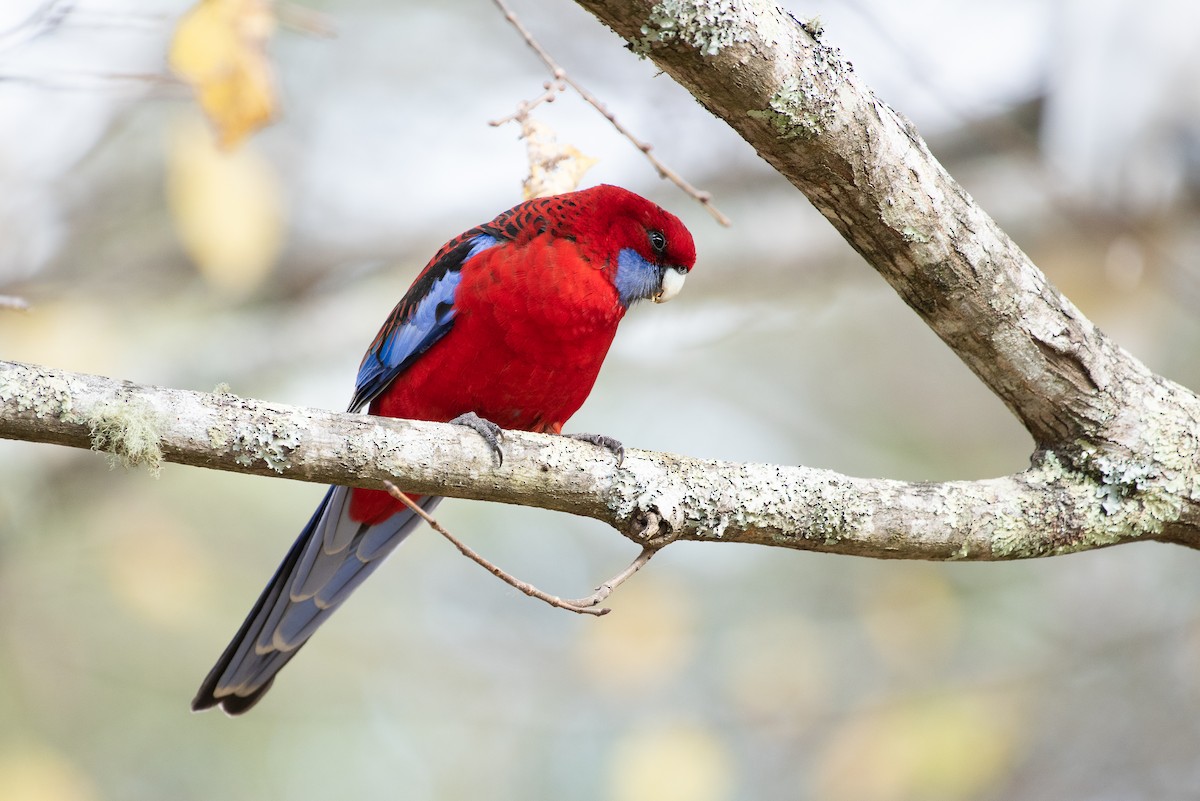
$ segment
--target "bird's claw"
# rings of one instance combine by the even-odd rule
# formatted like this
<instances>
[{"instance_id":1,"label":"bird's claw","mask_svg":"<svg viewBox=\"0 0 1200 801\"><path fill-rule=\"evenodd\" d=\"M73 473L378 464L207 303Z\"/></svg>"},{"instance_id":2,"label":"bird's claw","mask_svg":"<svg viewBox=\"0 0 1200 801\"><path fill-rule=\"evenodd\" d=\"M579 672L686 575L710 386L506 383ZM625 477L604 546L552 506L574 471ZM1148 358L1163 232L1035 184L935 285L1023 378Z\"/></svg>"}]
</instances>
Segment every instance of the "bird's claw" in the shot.
<instances>
[{"instance_id":1,"label":"bird's claw","mask_svg":"<svg viewBox=\"0 0 1200 801\"><path fill-rule=\"evenodd\" d=\"M467 412L448 421L452 424L468 427L479 434L485 441L497 457L497 466L503 466L503 451L501 445L503 438L503 430L496 424L479 416L473 412Z\"/></svg>"},{"instance_id":2,"label":"bird's claw","mask_svg":"<svg viewBox=\"0 0 1200 801\"><path fill-rule=\"evenodd\" d=\"M563 435L570 438L589 443L605 449L613 454L619 467L623 464L624 454L624 448L623 443L616 439L604 435L581 433L574 433Z\"/></svg>"}]
</instances>

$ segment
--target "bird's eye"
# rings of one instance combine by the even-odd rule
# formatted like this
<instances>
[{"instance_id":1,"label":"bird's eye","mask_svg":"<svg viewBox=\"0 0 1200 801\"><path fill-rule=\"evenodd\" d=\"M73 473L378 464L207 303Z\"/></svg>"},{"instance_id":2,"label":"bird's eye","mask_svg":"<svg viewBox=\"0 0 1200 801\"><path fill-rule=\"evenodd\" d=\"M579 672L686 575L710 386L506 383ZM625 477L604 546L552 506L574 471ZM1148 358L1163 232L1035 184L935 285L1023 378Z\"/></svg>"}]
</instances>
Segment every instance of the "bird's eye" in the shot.
<instances>
[{"instance_id":1,"label":"bird's eye","mask_svg":"<svg viewBox=\"0 0 1200 801\"><path fill-rule=\"evenodd\" d=\"M662 255L666 248L666 237L661 231L655 230L651 230L647 233L652 250L658 255Z\"/></svg>"}]
</instances>

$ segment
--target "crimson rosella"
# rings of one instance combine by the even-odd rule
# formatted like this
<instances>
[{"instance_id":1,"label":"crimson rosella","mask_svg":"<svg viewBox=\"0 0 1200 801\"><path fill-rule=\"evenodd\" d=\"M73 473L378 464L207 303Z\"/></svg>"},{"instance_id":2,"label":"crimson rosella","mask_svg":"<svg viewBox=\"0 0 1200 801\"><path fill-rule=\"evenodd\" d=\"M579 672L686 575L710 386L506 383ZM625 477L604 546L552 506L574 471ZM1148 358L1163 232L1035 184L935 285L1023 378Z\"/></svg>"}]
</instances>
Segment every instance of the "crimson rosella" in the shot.
<instances>
[{"instance_id":1,"label":"crimson rosella","mask_svg":"<svg viewBox=\"0 0 1200 801\"><path fill-rule=\"evenodd\" d=\"M557 434L589 394L621 319L635 301L666 301L678 293L696 258L692 236L677 217L632 192L603 184L587 190L524 202L448 242L430 261L389 316L361 362L350 412L367 407L372 415L466 424L480 432L502 459L497 437L501 428ZM243 624L204 681L191 706L196 711L219 705L230 715L247 711L268 691L275 676L306 641L419 523L417 516L383 491L331 486ZM576 435L618 452L621 444L605 437ZM423 497L419 505L430 510L441 498Z\"/></svg>"}]
</instances>

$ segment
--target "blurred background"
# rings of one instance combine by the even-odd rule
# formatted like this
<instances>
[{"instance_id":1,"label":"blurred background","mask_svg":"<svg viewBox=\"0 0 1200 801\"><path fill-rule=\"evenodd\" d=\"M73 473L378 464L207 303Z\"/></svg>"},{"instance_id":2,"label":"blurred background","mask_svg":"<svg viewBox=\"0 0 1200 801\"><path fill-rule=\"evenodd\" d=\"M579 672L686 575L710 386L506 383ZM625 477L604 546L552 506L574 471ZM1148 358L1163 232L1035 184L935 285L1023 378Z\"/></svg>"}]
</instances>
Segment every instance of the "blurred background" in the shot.
<instances>
[{"instance_id":1,"label":"blurred background","mask_svg":"<svg viewBox=\"0 0 1200 801\"><path fill-rule=\"evenodd\" d=\"M246 718L189 714L188 702L323 492L316 486L167 465L160 476L110 467L102 454L0 441L0 799L590 799L610 801L1084 799L1180 799L1200 796L1200 554L1151 543L1022 564L892 563L741 546L674 544L612 598L613 613L600 620L565 614L516 594L423 530L324 629ZM344 409L362 351L394 303L442 241L518 202L527 164L516 126L488 126L540 92L545 71L488 1L325 0L278 8L284 23L269 43L282 116L230 155L218 155L189 90L170 77L165 56L184 1L6 0L0 7L0 294L24 298L28 311L0 310L0 357L179 388L214 389L298 405ZM512 0L525 22L571 73L735 221L728 230L666 182L592 110L568 94L535 115L598 163L584 181L625 184L681 214L696 236L700 259L685 292L672 305L634 309L574 430L605 432L632 446L723 459L812 465L857 475L931 481L990 477L1024 469L1032 444L1022 428L808 205L724 125L574 4ZM881 97L914 121L949 169L1087 315L1157 372L1200 388L1200 7L1189 0L924 0L785 3L798 16L820 15L826 34ZM637 549L602 525L542 511L449 500L438 518L500 565L558 595L580 595L624 565Z\"/></svg>"}]
</instances>

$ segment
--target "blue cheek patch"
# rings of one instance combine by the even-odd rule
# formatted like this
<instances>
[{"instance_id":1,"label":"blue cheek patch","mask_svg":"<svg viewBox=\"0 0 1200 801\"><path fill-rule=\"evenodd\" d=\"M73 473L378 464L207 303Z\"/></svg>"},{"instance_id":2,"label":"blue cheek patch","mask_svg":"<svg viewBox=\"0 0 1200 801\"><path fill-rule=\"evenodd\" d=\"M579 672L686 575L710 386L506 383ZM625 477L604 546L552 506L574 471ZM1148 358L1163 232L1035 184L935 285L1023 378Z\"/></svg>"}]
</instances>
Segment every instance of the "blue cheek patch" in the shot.
<instances>
[{"instance_id":1,"label":"blue cheek patch","mask_svg":"<svg viewBox=\"0 0 1200 801\"><path fill-rule=\"evenodd\" d=\"M660 268L647 260L632 248L626 248L619 251L615 283L621 303L627 309L634 301L649 299L659 290L661 282Z\"/></svg>"}]
</instances>

